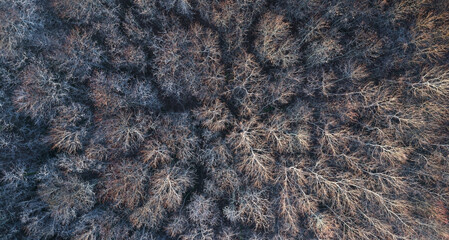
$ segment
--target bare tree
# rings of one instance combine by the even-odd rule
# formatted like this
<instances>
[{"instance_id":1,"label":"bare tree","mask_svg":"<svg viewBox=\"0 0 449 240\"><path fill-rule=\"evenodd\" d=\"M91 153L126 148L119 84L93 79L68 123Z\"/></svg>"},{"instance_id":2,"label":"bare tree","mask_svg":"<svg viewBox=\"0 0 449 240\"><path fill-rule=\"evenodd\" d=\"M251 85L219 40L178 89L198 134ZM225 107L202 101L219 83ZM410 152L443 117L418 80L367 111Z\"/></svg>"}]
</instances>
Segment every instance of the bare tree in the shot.
<instances>
[{"instance_id":1,"label":"bare tree","mask_svg":"<svg viewBox=\"0 0 449 240\"><path fill-rule=\"evenodd\" d=\"M202 100L206 98L215 98L220 89L224 80L224 70L220 63L221 53L218 44L218 36L210 29L205 28L198 24L194 25L187 31L182 28L176 22L160 36L155 39L155 43L153 47L156 55L155 62L155 68L157 80L165 95L175 97L179 102L188 96L192 95Z\"/></svg>"},{"instance_id":2,"label":"bare tree","mask_svg":"<svg viewBox=\"0 0 449 240\"><path fill-rule=\"evenodd\" d=\"M68 107L62 107L58 110L58 114L56 118L52 121L51 138L50 142L54 143L53 144L53 148L58 149L61 151L65 151L72 154L77 152L82 149L86 141L87 133L88 130L87 127L90 123L91 119L90 113L84 105L78 104L73 104Z\"/></svg>"},{"instance_id":3,"label":"bare tree","mask_svg":"<svg viewBox=\"0 0 449 240\"><path fill-rule=\"evenodd\" d=\"M269 200L263 196L263 192L257 191L253 191L249 190L241 194L239 199L237 211L238 217L241 221L254 225L256 229L271 229L274 218L271 208Z\"/></svg>"},{"instance_id":4,"label":"bare tree","mask_svg":"<svg viewBox=\"0 0 449 240\"><path fill-rule=\"evenodd\" d=\"M14 102L20 112L21 110L39 122L46 120L54 115L56 107L64 103L70 99L70 94L71 87L67 82L59 80L56 76L43 66L40 64L34 64L25 68L21 74L21 78L22 82L21 86L16 89L14 98Z\"/></svg>"},{"instance_id":5,"label":"bare tree","mask_svg":"<svg viewBox=\"0 0 449 240\"><path fill-rule=\"evenodd\" d=\"M202 121L202 125L212 131L221 131L225 129L230 123L231 115L225 104L218 99L215 99L215 101L208 103L210 104L205 105L199 109L194 111L195 116Z\"/></svg>"},{"instance_id":6,"label":"bare tree","mask_svg":"<svg viewBox=\"0 0 449 240\"><path fill-rule=\"evenodd\" d=\"M156 172L150 179L151 184L149 191L150 196L147 202L141 207L137 209L131 214L130 219L134 226L139 228L143 226L154 228L159 226L166 216L167 212L173 211L177 209L181 206L185 193L192 183L192 175L190 171L181 169L181 168L175 166L173 167L166 167Z\"/></svg>"},{"instance_id":7,"label":"bare tree","mask_svg":"<svg viewBox=\"0 0 449 240\"><path fill-rule=\"evenodd\" d=\"M62 224L69 224L79 213L86 212L93 208L95 201L95 194L93 190L93 186L76 178L72 177L65 179L59 176L53 175L46 181L39 185L38 192L42 200L47 204L53 218L58 222Z\"/></svg>"},{"instance_id":8,"label":"bare tree","mask_svg":"<svg viewBox=\"0 0 449 240\"><path fill-rule=\"evenodd\" d=\"M281 15L277 15L269 12L262 16L262 18L257 27L257 32L258 36L255 42L255 46L261 57L265 61L270 62L271 64L285 68L292 65L297 61L298 55L296 52L297 47L294 38L290 36L290 26Z\"/></svg>"},{"instance_id":9,"label":"bare tree","mask_svg":"<svg viewBox=\"0 0 449 240\"><path fill-rule=\"evenodd\" d=\"M83 24L90 23L93 21L100 21L104 18L109 17L114 14L114 9L116 6L115 0L83 0L79 1L65 0L60 1L52 0L51 3L59 17L69 20L73 21L78 24Z\"/></svg>"},{"instance_id":10,"label":"bare tree","mask_svg":"<svg viewBox=\"0 0 449 240\"><path fill-rule=\"evenodd\" d=\"M121 208L125 207L128 208L133 209L139 205L146 195L146 185L148 181L148 170L141 163L129 161L124 162L120 162L113 165L108 169L100 184L101 185L100 198L104 201L111 201L114 207Z\"/></svg>"},{"instance_id":11,"label":"bare tree","mask_svg":"<svg viewBox=\"0 0 449 240\"><path fill-rule=\"evenodd\" d=\"M240 110L240 114L244 116L249 116L259 112L261 107L264 91L263 86L266 82L267 78L262 71L261 67L256 61L255 57L251 54L244 52L237 56L232 69L234 78L231 81L225 94L236 106Z\"/></svg>"}]
</instances>

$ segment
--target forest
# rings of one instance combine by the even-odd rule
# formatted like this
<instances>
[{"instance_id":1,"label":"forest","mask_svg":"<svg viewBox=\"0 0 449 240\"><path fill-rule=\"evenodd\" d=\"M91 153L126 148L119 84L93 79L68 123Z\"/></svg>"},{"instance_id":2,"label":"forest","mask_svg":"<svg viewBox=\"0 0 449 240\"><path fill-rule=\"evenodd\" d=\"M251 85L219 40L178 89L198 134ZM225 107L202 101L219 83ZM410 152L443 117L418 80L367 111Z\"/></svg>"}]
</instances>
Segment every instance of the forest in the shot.
<instances>
[{"instance_id":1,"label":"forest","mask_svg":"<svg viewBox=\"0 0 449 240\"><path fill-rule=\"evenodd\" d=\"M147 240L297 240L399 240L412 239L449 240L449 0L440 0L0 0L0 239Z\"/></svg>"}]
</instances>

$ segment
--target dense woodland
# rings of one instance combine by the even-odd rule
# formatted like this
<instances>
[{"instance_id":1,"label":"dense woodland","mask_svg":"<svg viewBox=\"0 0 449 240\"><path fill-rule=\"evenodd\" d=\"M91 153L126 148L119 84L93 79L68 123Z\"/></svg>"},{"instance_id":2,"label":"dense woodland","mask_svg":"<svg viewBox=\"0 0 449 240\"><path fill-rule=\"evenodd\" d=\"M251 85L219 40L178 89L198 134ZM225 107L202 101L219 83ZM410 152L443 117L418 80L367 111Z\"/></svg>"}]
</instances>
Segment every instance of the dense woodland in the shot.
<instances>
[{"instance_id":1,"label":"dense woodland","mask_svg":"<svg viewBox=\"0 0 449 240\"><path fill-rule=\"evenodd\" d=\"M286 239L449 239L449 0L59 0L0 0L0 239L166 239L199 240Z\"/></svg>"}]
</instances>

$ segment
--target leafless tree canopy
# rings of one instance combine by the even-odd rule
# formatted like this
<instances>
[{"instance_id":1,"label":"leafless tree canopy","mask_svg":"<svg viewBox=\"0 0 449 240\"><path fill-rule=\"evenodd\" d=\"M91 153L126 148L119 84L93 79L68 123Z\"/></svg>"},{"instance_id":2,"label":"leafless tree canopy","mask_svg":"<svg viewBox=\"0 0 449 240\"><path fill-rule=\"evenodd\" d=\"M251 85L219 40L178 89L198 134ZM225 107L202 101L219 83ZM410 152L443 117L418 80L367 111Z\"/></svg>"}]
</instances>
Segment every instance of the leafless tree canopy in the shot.
<instances>
[{"instance_id":1,"label":"leafless tree canopy","mask_svg":"<svg viewBox=\"0 0 449 240\"><path fill-rule=\"evenodd\" d=\"M410 239L449 240L449 0L100 0L0 0L0 239L73 239L78 240L111 239L179 239L183 240L296 239L401 240Z\"/></svg>"}]
</instances>

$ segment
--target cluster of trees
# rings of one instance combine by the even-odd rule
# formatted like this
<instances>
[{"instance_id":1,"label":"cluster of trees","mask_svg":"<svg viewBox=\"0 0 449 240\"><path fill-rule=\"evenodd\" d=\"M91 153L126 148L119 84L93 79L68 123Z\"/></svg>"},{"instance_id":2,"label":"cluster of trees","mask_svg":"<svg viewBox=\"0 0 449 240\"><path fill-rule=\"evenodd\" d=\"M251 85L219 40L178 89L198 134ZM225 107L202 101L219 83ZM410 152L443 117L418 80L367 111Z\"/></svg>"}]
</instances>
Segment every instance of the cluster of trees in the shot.
<instances>
[{"instance_id":1,"label":"cluster of trees","mask_svg":"<svg viewBox=\"0 0 449 240\"><path fill-rule=\"evenodd\" d=\"M241 239L449 239L449 2L444 0L359 1L353 0L52 0L2 0L0 6L0 239L182 239L186 240Z\"/></svg>"}]
</instances>

